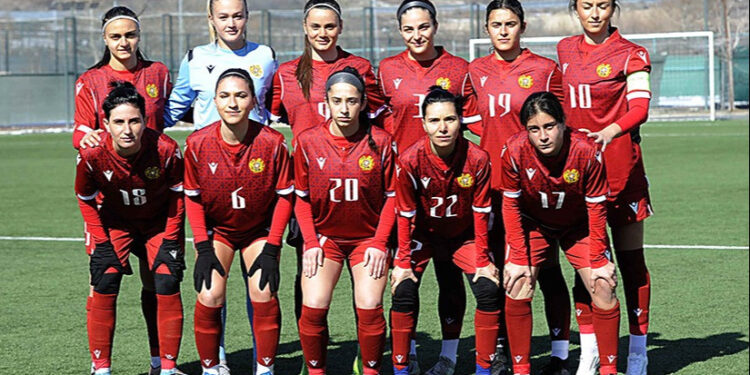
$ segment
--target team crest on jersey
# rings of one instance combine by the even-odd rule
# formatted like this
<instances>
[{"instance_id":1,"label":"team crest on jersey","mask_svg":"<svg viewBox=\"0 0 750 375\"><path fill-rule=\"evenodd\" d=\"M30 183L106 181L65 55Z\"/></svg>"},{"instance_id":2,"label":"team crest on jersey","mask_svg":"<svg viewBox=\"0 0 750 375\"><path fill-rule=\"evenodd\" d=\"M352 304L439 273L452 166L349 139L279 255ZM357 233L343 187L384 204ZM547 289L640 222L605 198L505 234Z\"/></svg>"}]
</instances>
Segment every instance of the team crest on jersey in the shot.
<instances>
[{"instance_id":1,"label":"team crest on jersey","mask_svg":"<svg viewBox=\"0 0 750 375\"><path fill-rule=\"evenodd\" d=\"M156 85L154 84L148 84L146 87L146 91L149 97L153 98L157 98L159 94L159 91Z\"/></svg>"},{"instance_id":2,"label":"team crest on jersey","mask_svg":"<svg viewBox=\"0 0 750 375\"><path fill-rule=\"evenodd\" d=\"M262 67L260 65L256 64L249 67L249 73L255 78L260 78L262 77L264 72Z\"/></svg>"},{"instance_id":3,"label":"team crest on jersey","mask_svg":"<svg viewBox=\"0 0 750 375\"><path fill-rule=\"evenodd\" d=\"M358 164L362 171L368 172L372 170L374 167L374 161L373 157L369 155L364 155L366 156L361 156L358 161Z\"/></svg>"},{"instance_id":4,"label":"team crest on jersey","mask_svg":"<svg viewBox=\"0 0 750 375\"><path fill-rule=\"evenodd\" d=\"M265 164L263 160L261 158L258 158L250 160L249 164L249 168L252 172L257 174L263 172L265 168Z\"/></svg>"},{"instance_id":5,"label":"team crest on jersey","mask_svg":"<svg viewBox=\"0 0 750 375\"><path fill-rule=\"evenodd\" d=\"M528 89L532 87L534 82L533 83L533 78L529 75L523 75L518 78L518 83L521 88Z\"/></svg>"},{"instance_id":6,"label":"team crest on jersey","mask_svg":"<svg viewBox=\"0 0 750 375\"><path fill-rule=\"evenodd\" d=\"M571 184L575 183L579 181L580 175L579 171L575 169L568 169L563 172L563 178L567 183Z\"/></svg>"},{"instance_id":7,"label":"team crest on jersey","mask_svg":"<svg viewBox=\"0 0 750 375\"><path fill-rule=\"evenodd\" d=\"M606 78L610 76L612 72L612 66L609 64L599 64L601 65L597 66L596 71L597 75L602 78Z\"/></svg>"},{"instance_id":8,"label":"team crest on jersey","mask_svg":"<svg viewBox=\"0 0 750 375\"><path fill-rule=\"evenodd\" d=\"M451 82L449 78L445 77L441 77L436 80L436 84L445 90L450 90L451 86Z\"/></svg>"},{"instance_id":9,"label":"team crest on jersey","mask_svg":"<svg viewBox=\"0 0 750 375\"><path fill-rule=\"evenodd\" d=\"M155 166L150 167L146 168L144 173L145 177L151 180L152 180L156 179L160 177L160 171L159 167Z\"/></svg>"},{"instance_id":10,"label":"team crest on jersey","mask_svg":"<svg viewBox=\"0 0 750 375\"><path fill-rule=\"evenodd\" d=\"M473 186L474 182L474 177L470 175L472 174L466 173L464 173L456 179L458 184L463 188L469 188Z\"/></svg>"}]
</instances>

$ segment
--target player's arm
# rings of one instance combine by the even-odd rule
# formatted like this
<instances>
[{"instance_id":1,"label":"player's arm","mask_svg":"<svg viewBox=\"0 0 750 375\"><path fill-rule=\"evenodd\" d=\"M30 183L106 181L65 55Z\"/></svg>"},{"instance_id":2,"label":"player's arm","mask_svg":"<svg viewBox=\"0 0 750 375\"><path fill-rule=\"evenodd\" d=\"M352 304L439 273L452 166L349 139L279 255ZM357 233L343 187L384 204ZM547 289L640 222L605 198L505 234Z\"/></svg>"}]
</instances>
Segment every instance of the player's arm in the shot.
<instances>
[{"instance_id":1,"label":"player's arm","mask_svg":"<svg viewBox=\"0 0 750 375\"><path fill-rule=\"evenodd\" d=\"M474 134L481 137L483 132L482 118L478 110L476 93L472 84L469 72L464 76L464 80L461 94L464 100L463 107L462 123L467 125L468 129Z\"/></svg>"},{"instance_id":2,"label":"player's arm","mask_svg":"<svg viewBox=\"0 0 750 375\"><path fill-rule=\"evenodd\" d=\"M164 127L166 128L174 126L174 124L181 120L190 109L197 95L196 91L192 89L190 81L190 71L189 62L192 50L183 59L180 66L177 80L170 94L165 106L164 113Z\"/></svg>"},{"instance_id":3,"label":"player's arm","mask_svg":"<svg viewBox=\"0 0 750 375\"><path fill-rule=\"evenodd\" d=\"M489 217L492 207L489 190L490 188L490 165L488 159L481 164L483 164L476 177L476 185L472 205L474 223L475 245L476 252L475 265L478 268L486 267L491 264L490 253L488 245L488 229Z\"/></svg>"},{"instance_id":4,"label":"player's arm","mask_svg":"<svg viewBox=\"0 0 750 375\"><path fill-rule=\"evenodd\" d=\"M502 152L502 162L501 166L502 170L501 189L503 191L502 206L502 212L503 222L506 234L506 239L509 250L508 261L516 265L529 266L528 253L528 249L525 242L524 231L522 225L520 202L522 192L520 183L519 166L515 163L506 145Z\"/></svg>"},{"instance_id":5,"label":"player's arm","mask_svg":"<svg viewBox=\"0 0 750 375\"><path fill-rule=\"evenodd\" d=\"M77 159L75 184L75 192L77 196L79 208L83 218L86 228L86 232L91 236L91 240L96 244L103 243L109 241L109 237L102 223L97 207L96 197L99 195L99 189L92 175L94 171L92 167L83 157L79 152Z\"/></svg>"},{"instance_id":6,"label":"player's arm","mask_svg":"<svg viewBox=\"0 0 750 375\"><path fill-rule=\"evenodd\" d=\"M72 139L73 147L77 149L97 146L101 139L98 134L104 130L98 128L97 119L98 114L95 107L92 87L88 87L83 79L79 78L76 83L76 87L74 121L74 127Z\"/></svg>"},{"instance_id":7,"label":"player's arm","mask_svg":"<svg viewBox=\"0 0 750 375\"><path fill-rule=\"evenodd\" d=\"M605 254L608 248L608 238L606 228L607 223L606 210L608 187L604 162L601 152L597 151L590 158L586 169L585 194L585 198L588 215L588 221L590 252L590 262L592 268L598 268L607 265L609 261Z\"/></svg>"},{"instance_id":8,"label":"player's arm","mask_svg":"<svg viewBox=\"0 0 750 375\"><path fill-rule=\"evenodd\" d=\"M205 216L205 211L201 199L201 187L198 179L197 164L197 156L188 142L185 149L184 158L184 181L185 209L193 235L195 244L202 243L209 240Z\"/></svg>"}]
</instances>

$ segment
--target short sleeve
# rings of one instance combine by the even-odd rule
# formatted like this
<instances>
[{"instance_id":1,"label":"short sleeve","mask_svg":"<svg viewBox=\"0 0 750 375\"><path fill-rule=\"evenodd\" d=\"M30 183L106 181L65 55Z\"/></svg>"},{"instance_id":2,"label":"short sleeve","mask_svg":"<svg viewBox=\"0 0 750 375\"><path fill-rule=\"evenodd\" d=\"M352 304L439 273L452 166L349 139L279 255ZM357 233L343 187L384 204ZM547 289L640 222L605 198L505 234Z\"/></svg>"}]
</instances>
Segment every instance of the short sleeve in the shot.
<instances>
[{"instance_id":1,"label":"short sleeve","mask_svg":"<svg viewBox=\"0 0 750 375\"><path fill-rule=\"evenodd\" d=\"M467 73L464 78L461 94L464 100L463 107L462 123L469 124L479 123L482 119L477 106L477 98L470 77L469 73Z\"/></svg>"},{"instance_id":2,"label":"short sleeve","mask_svg":"<svg viewBox=\"0 0 750 375\"><path fill-rule=\"evenodd\" d=\"M80 152L76 157L76 164L75 192L78 198L85 201L89 201L95 199L99 192L98 187L95 181L92 177L93 172L93 168L89 162L83 158Z\"/></svg>"},{"instance_id":3,"label":"short sleeve","mask_svg":"<svg viewBox=\"0 0 750 375\"><path fill-rule=\"evenodd\" d=\"M83 136L89 132L98 128L97 113L93 97L94 93L86 84L82 76L75 83L75 106L74 119L73 146L77 149Z\"/></svg>"},{"instance_id":4,"label":"short sleeve","mask_svg":"<svg viewBox=\"0 0 750 375\"><path fill-rule=\"evenodd\" d=\"M383 154L382 159L384 179L384 185L386 196L391 197L395 196L397 187L396 168L397 145L393 140L389 138L390 145L383 147Z\"/></svg>"},{"instance_id":5,"label":"short sleeve","mask_svg":"<svg viewBox=\"0 0 750 375\"><path fill-rule=\"evenodd\" d=\"M200 189L199 176L197 168L198 164L198 158L195 147L190 144L190 140L188 140L186 144L184 155L184 193L188 196L196 196L200 195Z\"/></svg>"},{"instance_id":6,"label":"short sleeve","mask_svg":"<svg viewBox=\"0 0 750 375\"><path fill-rule=\"evenodd\" d=\"M650 57L646 49L642 47L638 46L632 50L628 59L625 69L625 75L629 75L636 72L645 72L649 73L651 70L651 66Z\"/></svg>"},{"instance_id":7,"label":"short sleeve","mask_svg":"<svg viewBox=\"0 0 750 375\"><path fill-rule=\"evenodd\" d=\"M520 197L521 193L520 178L517 166L511 155L507 144L505 144L501 152L502 167L501 176L501 189L505 197L512 198L516 198Z\"/></svg>"},{"instance_id":8,"label":"short sleeve","mask_svg":"<svg viewBox=\"0 0 750 375\"><path fill-rule=\"evenodd\" d=\"M410 218L416 216L417 205L416 196L418 187L414 176L414 172L404 160L398 160L396 166L396 202L399 213L402 216Z\"/></svg>"},{"instance_id":9,"label":"short sleeve","mask_svg":"<svg viewBox=\"0 0 750 375\"><path fill-rule=\"evenodd\" d=\"M476 174L476 187L473 198L472 207L474 211L482 213L488 213L491 211L490 184L490 174L491 176L489 158L485 156L478 165L478 170Z\"/></svg>"},{"instance_id":10,"label":"short sleeve","mask_svg":"<svg viewBox=\"0 0 750 375\"><path fill-rule=\"evenodd\" d=\"M595 152L588 161L586 172L587 177L585 183L585 198L588 203L598 203L603 202L606 200L608 192L608 187L604 164L604 159L601 151L597 150Z\"/></svg>"},{"instance_id":11,"label":"short sleeve","mask_svg":"<svg viewBox=\"0 0 750 375\"><path fill-rule=\"evenodd\" d=\"M277 174L276 191L278 195L288 195L294 192L293 167L287 146L283 138L280 141L276 151L277 155L276 160Z\"/></svg>"},{"instance_id":12,"label":"short sleeve","mask_svg":"<svg viewBox=\"0 0 750 375\"><path fill-rule=\"evenodd\" d=\"M301 197L307 197L309 194L309 180L308 176L309 166L309 161L303 147L302 142L297 141L294 150L294 158L293 156L295 182L294 186L296 194Z\"/></svg>"},{"instance_id":13,"label":"short sleeve","mask_svg":"<svg viewBox=\"0 0 750 375\"><path fill-rule=\"evenodd\" d=\"M167 169L168 182L170 190L177 192L183 192L184 184L183 185L184 177L184 160L183 155L179 147L175 144L173 148L172 154L170 158L170 162Z\"/></svg>"}]
</instances>

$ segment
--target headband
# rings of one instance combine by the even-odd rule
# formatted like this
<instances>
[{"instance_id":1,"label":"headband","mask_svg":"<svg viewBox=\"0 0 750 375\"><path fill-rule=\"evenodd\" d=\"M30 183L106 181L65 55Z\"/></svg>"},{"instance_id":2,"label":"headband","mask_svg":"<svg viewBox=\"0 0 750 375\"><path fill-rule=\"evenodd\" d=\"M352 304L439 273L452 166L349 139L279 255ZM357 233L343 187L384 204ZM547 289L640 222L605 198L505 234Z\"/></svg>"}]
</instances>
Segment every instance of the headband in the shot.
<instances>
[{"instance_id":1,"label":"headband","mask_svg":"<svg viewBox=\"0 0 750 375\"><path fill-rule=\"evenodd\" d=\"M436 9L431 5L425 1L415 0L416 1L411 1L400 6L397 12L397 17L400 21L401 16L409 9L415 7L426 9L433 17L436 16Z\"/></svg>"},{"instance_id":2,"label":"headband","mask_svg":"<svg viewBox=\"0 0 750 375\"><path fill-rule=\"evenodd\" d=\"M103 24L102 28L102 32L104 35L107 26L111 23L116 20L123 19L127 19L132 21L136 23L138 29L140 30L140 22L135 18L130 16L124 15L118 15L108 20Z\"/></svg>"},{"instance_id":3,"label":"headband","mask_svg":"<svg viewBox=\"0 0 750 375\"><path fill-rule=\"evenodd\" d=\"M358 89L360 93L365 93L365 89L364 86L358 77L354 74L350 72L346 71L340 71L333 74L327 79L325 87L326 93L334 84L341 83L346 83L351 85Z\"/></svg>"},{"instance_id":4,"label":"headband","mask_svg":"<svg viewBox=\"0 0 750 375\"><path fill-rule=\"evenodd\" d=\"M341 12L337 9L333 5L325 3L322 3L311 6L307 11L305 11L304 17L306 18L308 14L312 9L317 8L324 7L328 8L332 10L337 14L340 19L341 17Z\"/></svg>"}]
</instances>

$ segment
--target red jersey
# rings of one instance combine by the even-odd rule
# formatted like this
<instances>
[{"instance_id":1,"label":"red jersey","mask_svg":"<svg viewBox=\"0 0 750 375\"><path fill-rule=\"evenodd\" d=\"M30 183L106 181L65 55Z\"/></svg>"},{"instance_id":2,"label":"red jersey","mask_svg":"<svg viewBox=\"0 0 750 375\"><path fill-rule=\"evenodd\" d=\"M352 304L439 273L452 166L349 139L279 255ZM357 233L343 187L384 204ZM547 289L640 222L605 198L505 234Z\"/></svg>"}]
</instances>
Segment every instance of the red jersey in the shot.
<instances>
[{"instance_id":1,"label":"red jersey","mask_svg":"<svg viewBox=\"0 0 750 375\"><path fill-rule=\"evenodd\" d=\"M111 90L110 83L114 81L125 81L133 84L146 103L146 124L148 128L162 132L164 123L163 116L165 104L170 94L172 88L168 68L160 62L146 61L140 60L134 71L116 71L108 65L87 71L78 78L75 89L75 110L74 119L73 146L78 149L80 141L86 133L98 129L103 129L104 112L101 105Z\"/></svg>"},{"instance_id":2,"label":"red jersey","mask_svg":"<svg viewBox=\"0 0 750 375\"><path fill-rule=\"evenodd\" d=\"M441 47L437 47L438 55L436 59L426 62L420 62L410 59L408 50L394 56L384 59L379 66L379 81L387 103L392 111L391 116L385 124L385 129L393 135L400 150L405 150L425 135L422 122L422 104L428 92L429 87L436 85L443 87L454 95L459 95L465 98L462 123L478 123L481 119L477 112L475 96L468 78L468 62L461 58L450 54Z\"/></svg>"},{"instance_id":3,"label":"red jersey","mask_svg":"<svg viewBox=\"0 0 750 375\"><path fill-rule=\"evenodd\" d=\"M103 225L110 228L122 228L140 222L151 223L167 219L171 192L183 192L183 159L178 144L167 136L150 129L144 129L140 151L132 157L126 158L118 155L113 146L111 137L108 132L102 133L101 147L81 149L78 154L75 184L75 192L81 201L90 201L103 196L100 203L99 216Z\"/></svg>"},{"instance_id":4,"label":"red jersey","mask_svg":"<svg viewBox=\"0 0 750 375\"><path fill-rule=\"evenodd\" d=\"M628 110L628 101L637 98L650 98L650 91L638 90L627 92L627 76L635 72L650 72L651 68L649 55L646 49L624 39L616 29L602 45L588 45L583 35L569 37L560 41L557 47L559 62L562 68L565 97L564 106L568 125L575 129L586 128L592 131L599 131L623 117ZM608 145L604 154L608 170L608 177L613 197L623 190L634 166L640 157L639 138L637 129L628 136L622 136L615 139ZM640 179L639 183L645 187L646 183L644 176L635 176Z\"/></svg>"},{"instance_id":5,"label":"red jersey","mask_svg":"<svg viewBox=\"0 0 750 375\"><path fill-rule=\"evenodd\" d=\"M321 125L307 130L299 134L294 153L295 177L295 188L298 195L309 198L313 217L314 226L317 232L342 244L353 243L372 238L375 234L386 197L395 195L395 146L391 136L382 129L375 127L371 129L372 138L375 142L377 151L369 147L367 133L363 130L348 138L333 136L329 130L330 120Z\"/></svg>"},{"instance_id":6,"label":"red jersey","mask_svg":"<svg viewBox=\"0 0 750 375\"><path fill-rule=\"evenodd\" d=\"M491 188L499 192L501 180L501 150L506 141L513 135L525 129L520 120L520 111L523 104L530 95L537 92L548 91L556 95L562 103L563 98L562 85L562 76L557 64L552 60L535 54L524 48L520 55L511 62L500 60L493 54L472 61L469 65L470 80L477 97L477 106L481 115L483 128L481 136L480 147L489 153L491 164L498 167L492 169Z\"/></svg>"},{"instance_id":7,"label":"red jersey","mask_svg":"<svg viewBox=\"0 0 750 375\"><path fill-rule=\"evenodd\" d=\"M373 69L369 61L361 57L349 53L339 48L339 57L333 62L318 61L312 60L312 83L310 89L310 100L306 99L295 74L300 58L281 64L274 76L272 92L273 96L270 111L273 116L280 117L286 114L295 138L303 131L319 124L330 118L330 110L325 101L325 82L331 74L348 66L355 68L364 79L370 119L377 118L384 109L384 100L376 79Z\"/></svg>"},{"instance_id":8,"label":"red jersey","mask_svg":"<svg viewBox=\"0 0 750 375\"><path fill-rule=\"evenodd\" d=\"M292 193L294 189L289 154L283 135L270 127L251 121L244 140L236 145L229 145L221 137L221 122L217 122L194 132L186 139L185 194L191 197L200 196L208 228L225 235L239 232L252 233L261 231L270 225L277 195L287 195Z\"/></svg>"},{"instance_id":9,"label":"red jersey","mask_svg":"<svg viewBox=\"0 0 750 375\"><path fill-rule=\"evenodd\" d=\"M415 231L419 231L428 236L451 239L459 237L472 227L474 211L485 213L489 213L491 209L489 190L490 165L487 153L474 144L463 138L458 139L452 160L447 163L431 151L429 138L425 136L401 154L399 158L399 170L397 174L397 206L401 216L408 217L416 217Z\"/></svg>"},{"instance_id":10,"label":"red jersey","mask_svg":"<svg viewBox=\"0 0 750 375\"><path fill-rule=\"evenodd\" d=\"M516 200L521 215L538 223L545 229L558 234L588 223L593 225L599 233L591 233L592 252L603 253L607 246L606 239L606 219L604 215L594 223L590 223L590 209L588 204L596 204L599 211L604 212L609 188L607 182L603 159L601 153L593 142L584 134L570 129L566 129L563 148L557 156L548 158L539 156L536 149L530 142L526 133L517 133L508 140L502 152L502 187L504 198ZM508 233L508 243L512 252L526 250L523 233ZM507 216L504 208L503 215L506 220L515 219Z\"/></svg>"}]
</instances>

